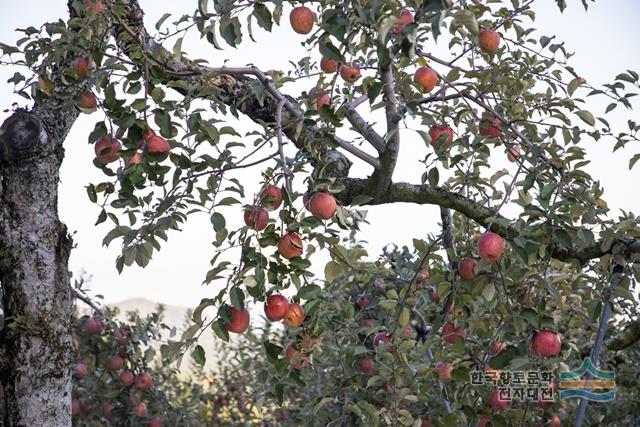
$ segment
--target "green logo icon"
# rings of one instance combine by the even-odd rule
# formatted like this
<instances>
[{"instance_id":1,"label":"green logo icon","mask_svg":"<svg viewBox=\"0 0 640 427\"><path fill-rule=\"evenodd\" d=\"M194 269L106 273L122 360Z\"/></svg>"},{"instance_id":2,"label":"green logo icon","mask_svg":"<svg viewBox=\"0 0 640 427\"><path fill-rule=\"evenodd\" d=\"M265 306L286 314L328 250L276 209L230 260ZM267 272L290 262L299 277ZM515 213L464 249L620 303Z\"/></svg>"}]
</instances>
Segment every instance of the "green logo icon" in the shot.
<instances>
[{"instance_id":1,"label":"green logo icon","mask_svg":"<svg viewBox=\"0 0 640 427\"><path fill-rule=\"evenodd\" d=\"M615 372L605 371L601 370L594 365L590 357L586 357L583 361L580 367L572 371L559 372L559 395L560 399L578 398L584 398L594 401L609 401L615 399Z\"/></svg>"}]
</instances>

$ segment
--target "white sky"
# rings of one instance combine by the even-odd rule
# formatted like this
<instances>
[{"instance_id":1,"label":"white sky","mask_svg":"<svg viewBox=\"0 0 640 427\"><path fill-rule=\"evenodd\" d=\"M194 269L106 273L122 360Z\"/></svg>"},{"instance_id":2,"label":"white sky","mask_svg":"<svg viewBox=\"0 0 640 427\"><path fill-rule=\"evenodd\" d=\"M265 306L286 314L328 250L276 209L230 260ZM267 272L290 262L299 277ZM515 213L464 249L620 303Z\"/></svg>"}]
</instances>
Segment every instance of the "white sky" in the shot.
<instances>
[{"instance_id":1,"label":"white sky","mask_svg":"<svg viewBox=\"0 0 640 427\"><path fill-rule=\"evenodd\" d=\"M115 261L118 251L117 243L108 248L101 247L102 236L109 230L104 226L94 227L99 208L88 201L84 187L90 182L99 182L102 174L92 165L93 147L86 143L87 136L100 116L96 114L81 117L73 128L65 144L66 156L62 169L60 192L60 211L62 219L73 232L77 248L72 252L71 269L76 273L85 270L92 275L91 289L95 293L104 295L107 302L115 302L128 298L141 297L169 304L195 307L201 298L217 294L216 289L201 286L213 252L210 242L211 225L207 217L192 217L182 233L171 233L169 242L145 270L135 267L128 268L119 276L115 269ZM640 25L640 5L637 0L599 1L585 14L579 0L569 0L570 8L562 16L551 0L538 0L536 8L538 15L536 25L543 35L557 35L557 40L564 40L569 51L577 53L572 59L573 67L593 85L610 81L619 72L629 69L640 71ZM303 38L294 34L286 23L271 34L258 30L259 45L246 39L240 49L221 52L207 44L185 41L184 50L192 57L208 58L213 66L218 66L227 58L230 66L241 66L251 62L264 70L288 68L287 60L300 58L305 53L298 42ZM397 204L368 208L370 225L363 228L361 237L369 242L369 254L375 257L386 243L410 244L412 238L438 231L439 211L437 207ZM609 143L593 143L589 148L590 172L600 178L605 188L604 198L615 213L620 209L640 212L640 206L634 186L640 179L640 167L629 173L627 166L631 154L640 151L637 147L613 154ZM66 0L24 0L17 6L5 6L0 17L0 42L10 43L19 38L12 30L66 17ZM403 135L401 155L394 179L417 183L423 171L419 162L429 149L409 131ZM146 12L147 27L151 29L159 17L166 12L180 14L192 12L196 1L139 0ZM9 108L12 102L24 102L11 93L12 85L5 84L0 87L3 108ZM618 108L609 120L624 126L628 118L639 119L637 110L632 114ZM259 170L242 173L243 183L257 182ZM371 170L356 159L353 171L360 177ZM4 82L16 71L8 67L0 67L0 81ZM232 217L227 217L229 228L239 224L243 216L239 210ZM315 256L314 271L321 272L326 260L326 256ZM602 114L607 103L594 103L589 107L595 113ZM446 47L442 43L435 52L446 58L446 53L438 52ZM249 198L256 186L247 184ZM243 132L251 122L241 121ZM300 87L307 88L314 84L310 80ZM9 114L0 112L0 121ZM497 166L514 168L506 163Z\"/></svg>"}]
</instances>

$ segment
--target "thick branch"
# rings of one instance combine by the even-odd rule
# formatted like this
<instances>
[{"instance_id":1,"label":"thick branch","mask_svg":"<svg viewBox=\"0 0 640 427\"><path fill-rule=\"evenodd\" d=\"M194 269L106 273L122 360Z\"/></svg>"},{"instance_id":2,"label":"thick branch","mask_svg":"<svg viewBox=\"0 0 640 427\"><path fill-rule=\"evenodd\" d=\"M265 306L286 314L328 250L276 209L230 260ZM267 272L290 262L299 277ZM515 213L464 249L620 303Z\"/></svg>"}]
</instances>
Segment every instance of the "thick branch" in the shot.
<instances>
[{"instance_id":1,"label":"thick branch","mask_svg":"<svg viewBox=\"0 0 640 427\"><path fill-rule=\"evenodd\" d=\"M378 152L382 152L384 149L385 142L383 137L378 134L369 123L367 123L364 119L351 104L345 104L345 116L351 124Z\"/></svg>"},{"instance_id":2,"label":"thick branch","mask_svg":"<svg viewBox=\"0 0 640 427\"><path fill-rule=\"evenodd\" d=\"M148 34L142 20L143 12L137 0L132 0L127 7L126 15L119 19L116 30L119 47L136 63L137 51L142 49L145 57L153 61L166 75L166 79L162 83L167 84L177 78L187 81L197 87L216 86L220 91L219 100L241 112L257 123L265 123L275 128L277 103L284 102L284 108L289 114L289 120L298 121L303 120L303 114L292 100L279 92L265 73L255 67L227 67L215 68L192 64L176 59L173 54L156 43ZM328 173L334 176L347 176L351 163L343 154L330 149L330 145L322 142L327 139L377 169L378 163L376 159L352 144L338 137L330 131L314 126L287 126L283 129L285 134L299 150L305 152L314 165L332 160ZM263 101L257 98L252 88L254 80L245 76L253 75L270 95Z\"/></svg>"},{"instance_id":3,"label":"thick branch","mask_svg":"<svg viewBox=\"0 0 640 427\"><path fill-rule=\"evenodd\" d=\"M496 214L494 210L469 199L458 193L441 188L428 185L418 185L406 183L392 183L383 194L376 195L375 181L372 179L344 178L340 180L345 186L345 190L338 197L344 205L350 204L351 200L358 195L363 194L373 197L367 204L374 205L403 202L409 203L437 205L441 207L453 209L466 217L508 239L512 239L519 236L520 232L513 221L501 215ZM599 241L592 245L584 248L568 247L555 240L548 240L543 242L548 248L553 258L562 261L576 260L583 263L610 253L614 246L619 246L628 253L640 253L640 238L619 238L610 245L604 245Z\"/></svg>"}]
</instances>

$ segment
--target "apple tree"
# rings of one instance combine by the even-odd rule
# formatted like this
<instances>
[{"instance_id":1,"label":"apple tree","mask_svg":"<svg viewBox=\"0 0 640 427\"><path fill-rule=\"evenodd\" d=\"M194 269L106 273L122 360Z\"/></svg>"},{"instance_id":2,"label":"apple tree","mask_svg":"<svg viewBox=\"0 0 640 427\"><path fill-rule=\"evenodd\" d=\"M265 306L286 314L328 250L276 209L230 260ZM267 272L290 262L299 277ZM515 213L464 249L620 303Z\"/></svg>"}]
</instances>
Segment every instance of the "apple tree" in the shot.
<instances>
[{"instance_id":1,"label":"apple tree","mask_svg":"<svg viewBox=\"0 0 640 427\"><path fill-rule=\"evenodd\" d=\"M87 185L88 198L98 206L98 222L111 224L103 243L122 245L114 267L146 266L165 241L192 216L204 214L211 218L212 266L204 280L220 289L194 309L192 326L172 349L175 357L190 351L201 360L208 351L196 343L200 333L214 333L225 341L231 333L243 333L255 319L247 308L266 303L268 321L282 321L296 344L287 352L301 368L313 362L308 355L325 347L348 370L368 355L360 370L384 366L384 375L367 385L388 387L386 395L347 392L353 384L340 384L329 402L320 400L333 424L347 423L347 417L388 425L429 423L468 424L491 409L503 411L496 422L521 418L523 425L540 416L524 406L511 407L485 390L474 390L463 377L472 367L491 365L490 353L498 352L495 369L572 364L589 353L596 364L624 350L640 339L634 290L640 240L637 220L633 212L610 213L602 196L605 189L588 173L585 146L593 138L618 150L638 140L638 125L630 119L624 129L613 129L606 117L613 110L629 109L639 81L636 71L623 71L602 87L594 87L573 68L567 46L535 30L535 1L333 1L198 1L192 15L162 18L150 33L139 0L69 0L69 19L24 29L17 46L1 45L3 64L18 69L11 80L17 94L28 100L4 122L0 139L0 275L7 328L2 328L0 379L7 393L8 425L69 425L71 421L71 291L66 261L73 244L57 214L57 187L65 137L82 112L98 120L86 141L95 147L94 165L104 173L104 181ZM353 306L332 304L331 285L361 260L346 243L366 219L366 207L398 203L430 205L440 209L441 223L429 238L418 234L409 253L387 254L389 264L342 282L356 293L378 284L378 294L360 300L359 309L374 303L376 322L357 333L369 338L361 343L342 329L354 319ZM262 70L259 65L213 63L191 56L182 48L185 37L196 34L214 50L238 47L277 26L289 27L308 53L277 70ZM284 391L295 386L304 397L305 377L279 357L280 346L266 339L263 351L280 368L269 374L276 400L284 402ZM452 388L443 387L444 409L414 390L434 392L430 365L437 363L444 378L451 366ZM409 183L395 180L400 149L417 152L415 175ZM309 257L320 250L331 255L323 282L313 275ZM243 173L249 169L261 171L260 190L247 192ZM437 310L415 290L428 280L441 304ZM586 414L593 425L601 412L585 412L586 400L570 412L580 426ZM590 112L590 99L607 99L606 112ZM243 216L245 226L235 227L230 215ZM237 117L252 123L251 128L234 124ZM515 299L518 292L527 300L528 308ZM513 163L507 168L497 167L506 157ZM432 53L443 45L446 55ZM294 294L284 302L280 293Z\"/></svg>"}]
</instances>

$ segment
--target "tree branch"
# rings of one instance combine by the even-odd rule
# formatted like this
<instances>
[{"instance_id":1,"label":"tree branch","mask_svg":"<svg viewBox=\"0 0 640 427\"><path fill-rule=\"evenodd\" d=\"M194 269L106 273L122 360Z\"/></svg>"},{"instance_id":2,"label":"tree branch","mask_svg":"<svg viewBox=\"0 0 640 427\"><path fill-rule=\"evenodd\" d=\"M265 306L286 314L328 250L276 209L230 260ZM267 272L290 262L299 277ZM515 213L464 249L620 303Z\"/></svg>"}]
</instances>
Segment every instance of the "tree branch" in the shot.
<instances>
[{"instance_id":1,"label":"tree branch","mask_svg":"<svg viewBox=\"0 0 640 427\"><path fill-rule=\"evenodd\" d=\"M303 113L287 96L280 93L267 75L256 67L207 67L175 59L173 54L153 40L148 34L142 20L143 12L137 0L132 0L126 8L126 14L122 17L117 17L116 34L119 47L135 62L135 50L139 49L166 73L167 79L163 83L168 84L173 77L183 79L197 86L214 86L221 90L221 101L230 106L234 107L257 123L266 123L275 126L277 104L281 102L293 121L303 120ZM336 145L376 168L379 164L373 157L347 141L326 130L313 126L287 126L284 132L297 148L305 152L314 165L330 159L335 163L332 167L334 176L346 176L351 165L350 161L341 153L330 153L331 149L325 144L317 144L318 140L329 139ZM252 80L244 76L253 75L270 95L270 99L265 99L263 104L256 96L251 88Z\"/></svg>"},{"instance_id":2,"label":"tree branch","mask_svg":"<svg viewBox=\"0 0 640 427\"><path fill-rule=\"evenodd\" d=\"M357 111L355 107L350 103L344 104L345 116L351 124L380 154L384 149L385 143L384 138L377 133L370 124L366 122L362 116Z\"/></svg>"},{"instance_id":3,"label":"tree branch","mask_svg":"<svg viewBox=\"0 0 640 427\"><path fill-rule=\"evenodd\" d=\"M507 239L511 240L521 234L518 228L513 221L497 213L492 209L471 200L458 193L441 188L428 185L418 185L406 183L391 183L387 190L382 194L376 195L374 176L368 179L350 178L343 178L339 181L345 185L345 190L337 196L344 205L348 205L355 196L362 194L373 197L367 205L376 205L401 202L410 203L436 205L454 210ZM598 241L592 245L582 248L573 246L568 247L555 240L546 240L540 243L546 245L553 258L562 261L576 260L584 263L612 252L613 247L618 246L623 252L632 253L640 253L640 238L627 237L614 240L611 245L603 245L603 241Z\"/></svg>"}]
</instances>

